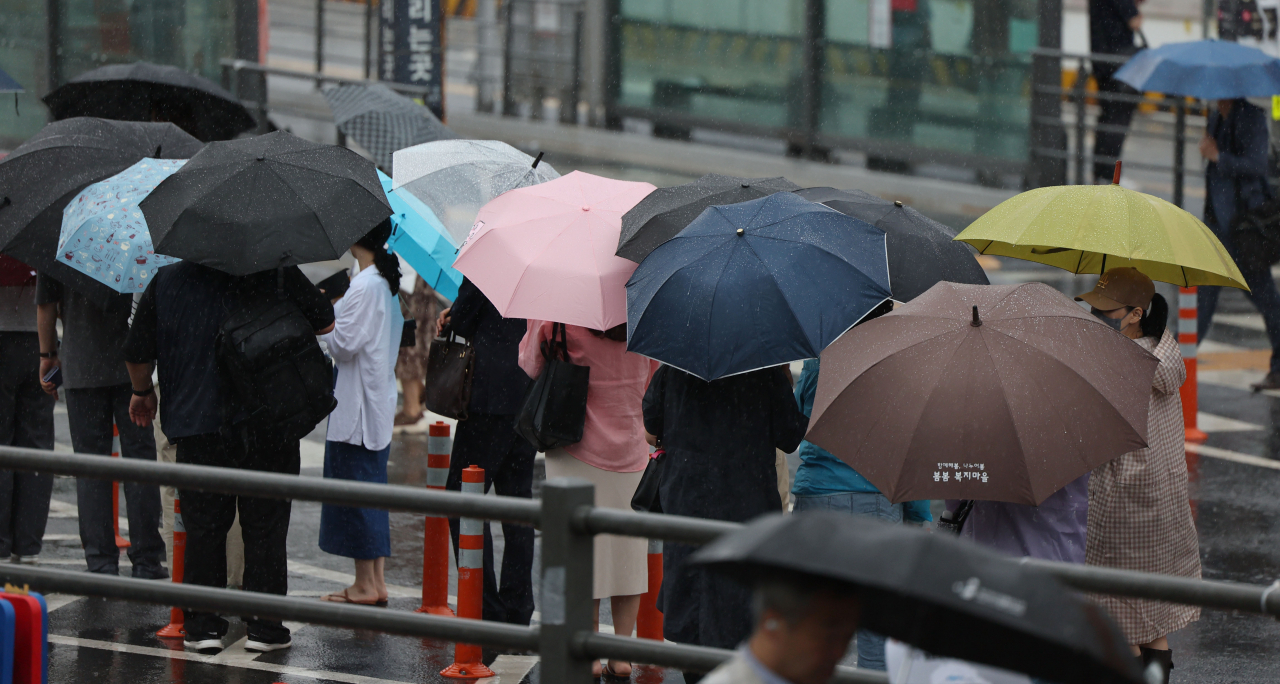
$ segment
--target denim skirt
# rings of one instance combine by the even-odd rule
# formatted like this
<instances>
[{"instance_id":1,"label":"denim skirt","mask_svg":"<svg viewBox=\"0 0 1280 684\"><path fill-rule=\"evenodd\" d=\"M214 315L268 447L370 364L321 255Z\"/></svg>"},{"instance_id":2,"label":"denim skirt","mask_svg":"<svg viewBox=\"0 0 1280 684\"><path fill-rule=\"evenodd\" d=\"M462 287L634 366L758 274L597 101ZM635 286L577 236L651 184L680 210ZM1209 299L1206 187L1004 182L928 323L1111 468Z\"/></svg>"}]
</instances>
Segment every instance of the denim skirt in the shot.
<instances>
[{"instance_id":1,"label":"denim skirt","mask_svg":"<svg viewBox=\"0 0 1280 684\"><path fill-rule=\"evenodd\" d=\"M360 508L323 504L321 511L319 545L322 550L331 554L361 560L368 560L390 556L389 512L385 510ZM323 477L383 484L387 484L387 468L390 446L378 451L373 451L357 445L327 440Z\"/></svg>"}]
</instances>

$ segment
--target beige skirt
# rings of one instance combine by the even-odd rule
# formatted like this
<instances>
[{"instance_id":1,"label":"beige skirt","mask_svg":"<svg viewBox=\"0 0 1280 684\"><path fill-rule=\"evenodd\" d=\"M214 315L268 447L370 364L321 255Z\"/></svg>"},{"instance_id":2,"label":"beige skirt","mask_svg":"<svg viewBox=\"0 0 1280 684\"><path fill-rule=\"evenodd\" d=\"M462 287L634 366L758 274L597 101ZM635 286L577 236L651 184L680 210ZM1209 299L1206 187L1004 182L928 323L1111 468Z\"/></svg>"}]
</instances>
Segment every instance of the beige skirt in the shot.
<instances>
[{"instance_id":1,"label":"beige skirt","mask_svg":"<svg viewBox=\"0 0 1280 684\"><path fill-rule=\"evenodd\" d=\"M648 568L647 564L648 542L645 538L599 534L594 538L594 569L593 598L601 599L616 596L626 596L642 594L648 590ZM606 471L582 462L561 448L546 453L546 478L579 477L590 481L595 485L596 506L631 511L630 502L644 471L630 473Z\"/></svg>"}]
</instances>

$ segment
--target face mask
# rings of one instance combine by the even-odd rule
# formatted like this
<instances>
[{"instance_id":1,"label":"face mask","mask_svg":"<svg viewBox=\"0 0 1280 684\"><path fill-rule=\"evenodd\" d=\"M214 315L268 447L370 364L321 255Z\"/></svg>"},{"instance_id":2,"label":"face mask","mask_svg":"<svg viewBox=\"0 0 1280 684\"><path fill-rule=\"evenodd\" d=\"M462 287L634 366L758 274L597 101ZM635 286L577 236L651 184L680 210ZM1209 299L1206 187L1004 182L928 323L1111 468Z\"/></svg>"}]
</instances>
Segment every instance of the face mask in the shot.
<instances>
[{"instance_id":1,"label":"face mask","mask_svg":"<svg viewBox=\"0 0 1280 684\"><path fill-rule=\"evenodd\" d=\"M1107 317L1106 312L1094 309L1092 312L1094 316L1118 332L1122 331L1122 323L1125 317L1117 318Z\"/></svg>"}]
</instances>

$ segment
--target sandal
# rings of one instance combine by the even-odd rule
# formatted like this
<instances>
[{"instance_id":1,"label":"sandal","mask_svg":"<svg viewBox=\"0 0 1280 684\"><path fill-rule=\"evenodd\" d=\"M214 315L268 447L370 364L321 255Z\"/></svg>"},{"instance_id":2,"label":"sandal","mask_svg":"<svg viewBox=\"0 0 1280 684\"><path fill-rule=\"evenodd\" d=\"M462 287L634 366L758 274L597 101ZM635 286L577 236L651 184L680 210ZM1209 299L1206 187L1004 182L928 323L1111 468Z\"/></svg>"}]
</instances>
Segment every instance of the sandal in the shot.
<instances>
[{"instance_id":1,"label":"sandal","mask_svg":"<svg viewBox=\"0 0 1280 684\"><path fill-rule=\"evenodd\" d=\"M349 588L339 593L332 593L322 597L320 600L330 602L379 607L387 607L387 600L356 600L349 597Z\"/></svg>"},{"instance_id":2,"label":"sandal","mask_svg":"<svg viewBox=\"0 0 1280 684\"><path fill-rule=\"evenodd\" d=\"M609 661L606 661L601 673L601 681L624 682L630 682L632 673L625 674L625 675L617 673L612 667Z\"/></svg>"}]
</instances>

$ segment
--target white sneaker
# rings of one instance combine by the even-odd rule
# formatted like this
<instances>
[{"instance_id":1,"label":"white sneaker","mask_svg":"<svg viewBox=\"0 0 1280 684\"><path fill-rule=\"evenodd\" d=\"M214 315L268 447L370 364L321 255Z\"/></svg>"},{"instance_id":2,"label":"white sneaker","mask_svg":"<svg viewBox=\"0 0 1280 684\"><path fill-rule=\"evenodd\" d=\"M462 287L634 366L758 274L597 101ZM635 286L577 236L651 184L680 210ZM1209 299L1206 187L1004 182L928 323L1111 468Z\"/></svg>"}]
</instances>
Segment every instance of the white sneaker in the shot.
<instances>
[{"instance_id":1,"label":"white sneaker","mask_svg":"<svg viewBox=\"0 0 1280 684\"><path fill-rule=\"evenodd\" d=\"M208 638L197 640L184 640L184 649L206 655L215 655L219 653L224 649L221 638Z\"/></svg>"},{"instance_id":2,"label":"white sneaker","mask_svg":"<svg viewBox=\"0 0 1280 684\"><path fill-rule=\"evenodd\" d=\"M284 642L278 642L260 641L252 639L246 640L244 647L246 651L262 653L286 649L291 646L291 639L286 638Z\"/></svg>"}]
</instances>

